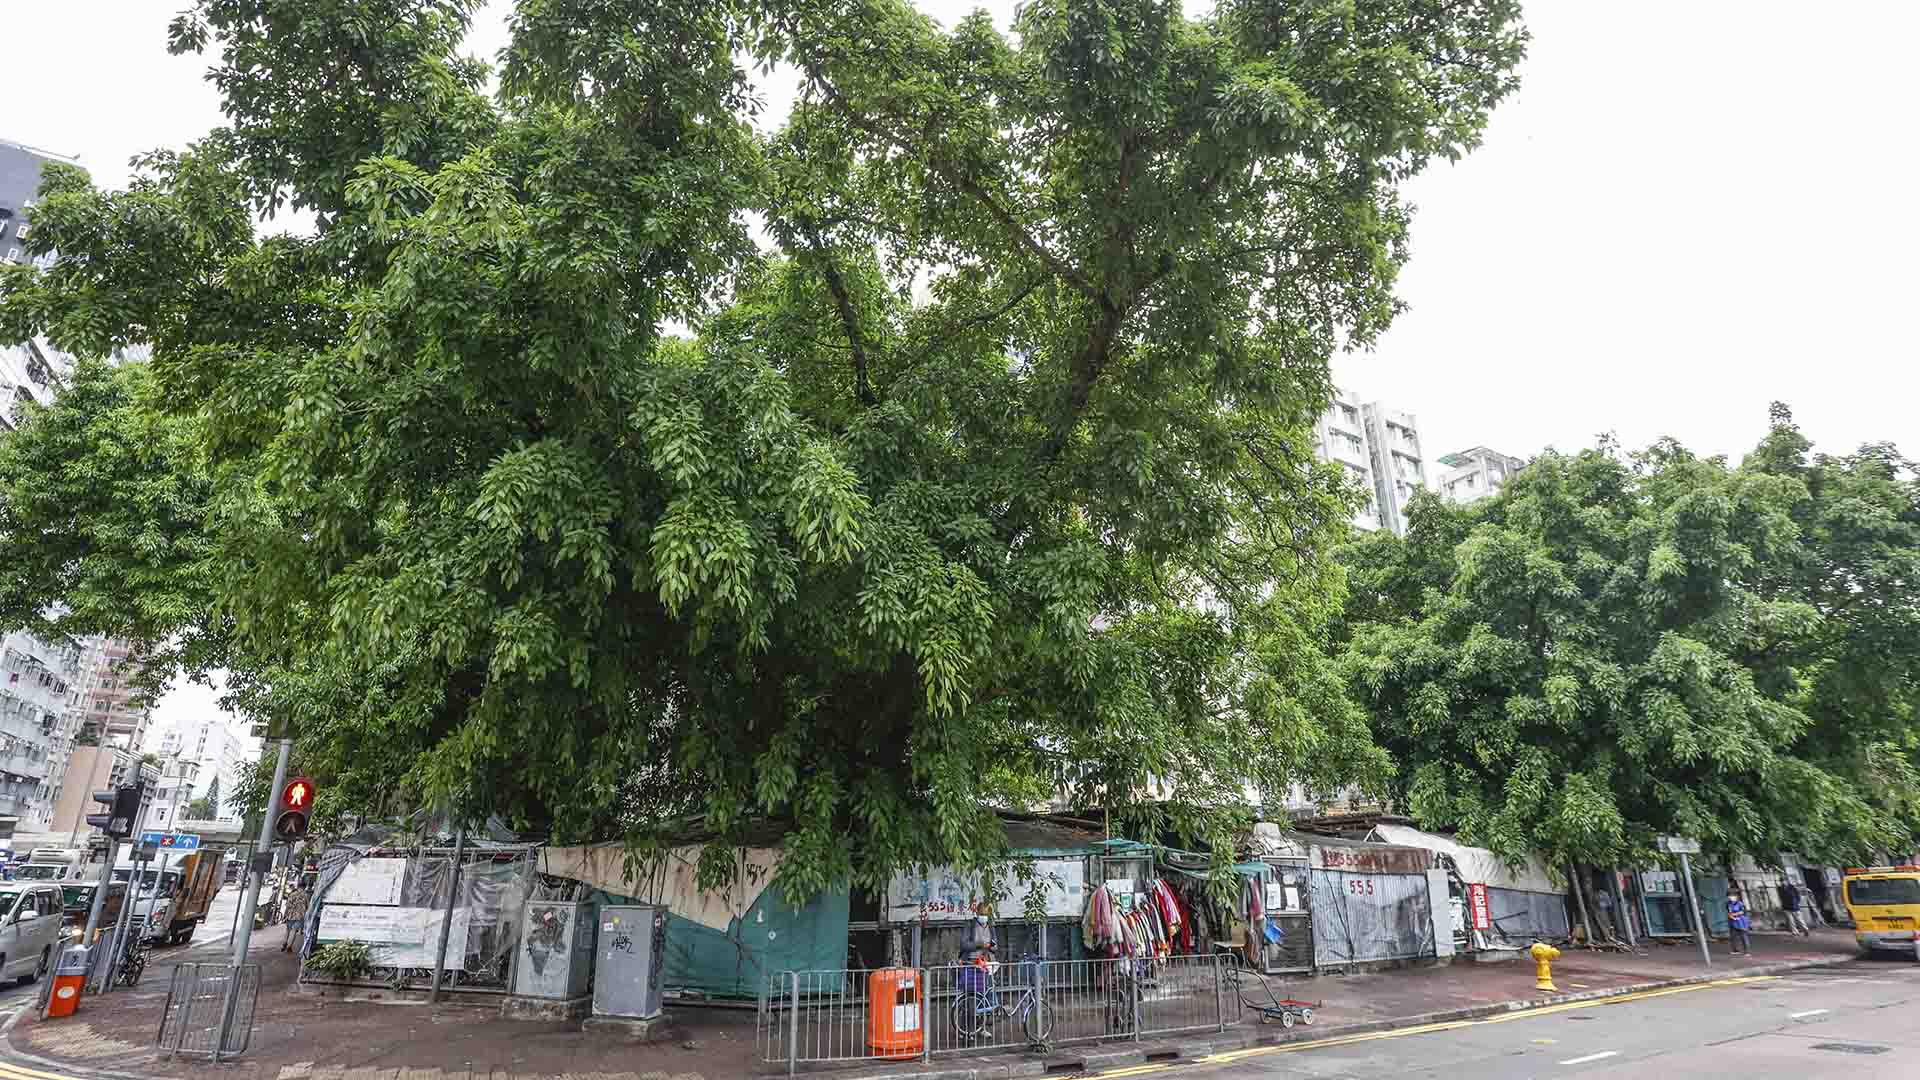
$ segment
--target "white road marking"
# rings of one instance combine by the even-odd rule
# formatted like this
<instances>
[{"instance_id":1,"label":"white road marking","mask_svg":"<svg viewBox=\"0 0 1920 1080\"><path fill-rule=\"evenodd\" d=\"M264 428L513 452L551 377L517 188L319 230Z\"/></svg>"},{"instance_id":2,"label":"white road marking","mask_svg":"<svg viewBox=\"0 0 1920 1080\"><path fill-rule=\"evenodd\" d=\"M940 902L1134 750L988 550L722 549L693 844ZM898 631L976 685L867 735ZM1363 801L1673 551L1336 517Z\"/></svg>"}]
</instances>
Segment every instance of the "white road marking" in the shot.
<instances>
[{"instance_id":1,"label":"white road marking","mask_svg":"<svg viewBox=\"0 0 1920 1080\"><path fill-rule=\"evenodd\" d=\"M1614 1051L1605 1051L1573 1059L1562 1061L1558 1064L1565 1066L1570 1066L1588 1063L1616 1056L1618 1052Z\"/></svg>"},{"instance_id":2,"label":"white road marking","mask_svg":"<svg viewBox=\"0 0 1920 1080\"><path fill-rule=\"evenodd\" d=\"M1822 1008L1790 1014L1790 1019L1798 1019L1826 1014L1830 1010Z\"/></svg>"}]
</instances>

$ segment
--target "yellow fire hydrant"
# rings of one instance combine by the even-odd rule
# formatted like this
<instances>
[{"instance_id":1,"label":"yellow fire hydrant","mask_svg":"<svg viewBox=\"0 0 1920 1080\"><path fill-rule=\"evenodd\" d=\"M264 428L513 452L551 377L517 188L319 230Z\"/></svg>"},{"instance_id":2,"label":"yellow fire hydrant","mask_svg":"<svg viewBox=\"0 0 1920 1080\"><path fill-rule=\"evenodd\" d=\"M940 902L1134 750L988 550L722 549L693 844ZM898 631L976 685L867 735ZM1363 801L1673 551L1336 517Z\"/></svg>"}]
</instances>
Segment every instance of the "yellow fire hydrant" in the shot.
<instances>
[{"instance_id":1,"label":"yellow fire hydrant","mask_svg":"<svg viewBox=\"0 0 1920 1080\"><path fill-rule=\"evenodd\" d=\"M1543 942L1536 942L1529 951L1536 964L1536 990L1558 992L1552 980L1551 963L1560 956L1560 950Z\"/></svg>"}]
</instances>

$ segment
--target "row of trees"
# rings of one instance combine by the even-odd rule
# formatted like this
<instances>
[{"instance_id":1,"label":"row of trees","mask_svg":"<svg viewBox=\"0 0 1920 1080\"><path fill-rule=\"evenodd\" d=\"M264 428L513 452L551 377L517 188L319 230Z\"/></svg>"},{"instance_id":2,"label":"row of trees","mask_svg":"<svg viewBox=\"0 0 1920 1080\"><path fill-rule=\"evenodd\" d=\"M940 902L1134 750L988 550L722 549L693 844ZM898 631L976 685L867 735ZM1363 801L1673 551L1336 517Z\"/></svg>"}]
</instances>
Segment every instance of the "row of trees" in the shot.
<instances>
[{"instance_id":1,"label":"row of trees","mask_svg":"<svg viewBox=\"0 0 1920 1080\"><path fill-rule=\"evenodd\" d=\"M567 839L625 837L639 850L697 833L727 844L773 822L795 854L780 871L795 896L844 880L877 886L899 865L980 862L1005 843L994 810L1060 796L1225 852L1254 791L1395 786L1419 813L1513 852L1531 844L1596 858L1671 825L1736 844L1880 841L1894 835L1910 785L1903 713L1870 712L1835 606L1866 581L1849 565L1814 588L1825 512L1795 497L1831 467L1782 451L1777 475L1663 456L1553 458L1502 500L1466 515L1428 506L1409 542L1375 541L1336 559L1357 494L1309 452L1335 349L1364 346L1390 322L1409 221L1407 178L1472 147L1526 42L1513 0L1224 0L1201 20L1162 0L1038 0L1003 34L981 15L942 29L899 0L519 0L498 68L459 55L469 0L199 0L173 25L171 49L210 55L229 123L185 151L152 154L120 192L51 165L29 243L52 268L0 270L0 339L44 338L84 359L61 400L0 444L0 618L49 633L107 632L146 643L161 670L226 671L229 704L299 738L300 767L326 780L321 808L381 814L434 803ZM755 79L772 65L800 74L787 122L764 133ZM263 235L256 218L292 209L313 229ZM1803 840L1781 814L1811 805L1826 816ZM1657 765L1680 749L1714 784ZM138 344L150 361L98 360Z\"/></svg>"},{"instance_id":2,"label":"row of trees","mask_svg":"<svg viewBox=\"0 0 1920 1080\"><path fill-rule=\"evenodd\" d=\"M1495 497L1461 509L1427 497L1413 509L1408 537L1371 536L1346 550L1350 594L1340 635L1343 668L1379 742L1400 766L1392 785L1397 801L1421 821L1513 857L1534 850L1562 860L1613 866L1650 852L1657 834L1696 836L1718 855L1794 853L1838 863L1912 851L1920 831L1920 477L1891 445L1872 444L1846 456L1814 455L1784 406L1775 406L1768 436L1739 464L1697 457L1669 439L1630 456L1611 443L1575 455L1545 454Z\"/></svg>"}]
</instances>

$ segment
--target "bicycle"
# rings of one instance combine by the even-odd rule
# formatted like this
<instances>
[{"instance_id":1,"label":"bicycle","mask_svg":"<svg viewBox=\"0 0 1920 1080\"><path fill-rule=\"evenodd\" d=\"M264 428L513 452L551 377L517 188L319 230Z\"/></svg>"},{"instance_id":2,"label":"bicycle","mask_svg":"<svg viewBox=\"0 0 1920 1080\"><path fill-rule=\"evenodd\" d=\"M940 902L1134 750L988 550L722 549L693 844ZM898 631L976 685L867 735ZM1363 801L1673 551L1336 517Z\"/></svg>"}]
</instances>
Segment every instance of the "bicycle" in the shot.
<instances>
[{"instance_id":1,"label":"bicycle","mask_svg":"<svg viewBox=\"0 0 1920 1080\"><path fill-rule=\"evenodd\" d=\"M118 953L115 966L109 978L109 982L116 982L123 987L131 988L137 985L144 973L149 952L143 929L135 923Z\"/></svg>"},{"instance_id":2,"label":"bicycle","mask_svg":"<svg viewBox=\"0 0 1920 1080\"><path fill-rule=\"evenodd\" d=\"M1011 1003L1002 1002L993 982L990 962L979 958L959 970L958 991L952 1005L954 1029L963 1041L969 1044L990 1033L992 1022L999 1018L1019 1017L1022 1031L1031 1046L1044 1047L1052 1028L1052 1017L1044 1002L1044 958L1036 954L1024 954L1018 963L1021 980L1018 997Z\"/></svg>"},{"instance_id":3,"label":"bicycle","mask_svg":"<svg viewBox=\"0 0 1920 1080\"><path fill-rule=\"evenodd\" d=\"M1148 982L1148 960L1137 958L1115 960L1109 967L1106 1006L1107 1027L1110 1035L1128 1036L1134 1032L1138 1019L1136 1006L1142 986Z\"/></svg>"}]
</instances>

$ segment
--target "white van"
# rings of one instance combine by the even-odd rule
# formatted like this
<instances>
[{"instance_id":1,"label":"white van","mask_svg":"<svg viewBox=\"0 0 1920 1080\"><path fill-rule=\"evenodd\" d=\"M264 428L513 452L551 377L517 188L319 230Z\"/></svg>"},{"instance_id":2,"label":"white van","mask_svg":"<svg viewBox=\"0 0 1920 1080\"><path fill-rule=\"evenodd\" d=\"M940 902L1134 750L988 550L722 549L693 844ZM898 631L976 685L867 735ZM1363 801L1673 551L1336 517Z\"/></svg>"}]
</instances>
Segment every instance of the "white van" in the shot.
<instances>
[{"instance_id":1,"label":"white van","mask_svg":"<svg viewBox=\"0 0 1920 1080\"><path fill-rule=\"evenodd\" d=\"M46 973L54 957L62 927L62 893L59 887L18 882L0 884L0 981L15 977L24 982L33 982Z\"/></svg>"}]
</instances>

